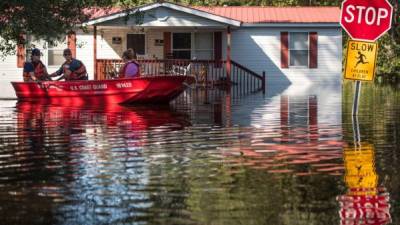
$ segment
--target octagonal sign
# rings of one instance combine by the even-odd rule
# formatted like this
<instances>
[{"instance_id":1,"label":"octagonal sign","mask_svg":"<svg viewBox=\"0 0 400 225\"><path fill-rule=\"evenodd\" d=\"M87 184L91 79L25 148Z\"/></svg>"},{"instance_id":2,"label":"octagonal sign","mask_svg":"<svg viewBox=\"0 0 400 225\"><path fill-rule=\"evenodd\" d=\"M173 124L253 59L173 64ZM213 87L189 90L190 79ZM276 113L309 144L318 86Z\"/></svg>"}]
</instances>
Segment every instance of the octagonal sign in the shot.
<instances>
[{"instance_id":1,"label":"octagonal sign","mask_svg":"<svg viewBox=\"0 0 400 225\"><path fill-rule=\"evenodd\" d=\"M341 15L341 20L340 22L342 26L350 36L352 39L366 41L375 41L391 28L391 24L393 15L393 8L388 0L346 0L342 2Z\"/></svg>"}]
</instances>

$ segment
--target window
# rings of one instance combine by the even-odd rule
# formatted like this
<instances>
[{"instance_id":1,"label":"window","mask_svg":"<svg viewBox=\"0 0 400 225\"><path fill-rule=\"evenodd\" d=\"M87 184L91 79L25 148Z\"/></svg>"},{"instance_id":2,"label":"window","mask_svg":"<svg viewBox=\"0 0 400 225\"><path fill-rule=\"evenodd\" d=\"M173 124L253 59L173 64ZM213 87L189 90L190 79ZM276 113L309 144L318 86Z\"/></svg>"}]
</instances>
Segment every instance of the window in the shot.
<instances>
[{"instance_id":1,"label":"window","mask_svg":"<svg viewBox=\"0 0 400 225\"><path fill-rule=\"evenodd\" d=\"M68 47L66 41L62 41L64 42L56 42L53 44L48 44L48 66L58 66L63 64L65 60L63 56L63 50Z\"/></svg>"},{"instance_id":2,"label":"window","mask_svg":"<svg viewBox=\"0 0 400 225\"><path fill-rule=\"evenodd\" d=\"M173 48L172 51L174 59L191 59L191 33L173 33L172 48Z\"/></svg>"},{"instance_id":3,"label":"window","mask_svg":"<svg viewBox=\"0 0 400 225\"><path fill-rule=\"evenodd\" d=\"M195 37L194 38L195 40L194 57L199 60L209 60L213 59L214 50L213 45L213 33L209 32L203 32L201 33L195 33Z\"/></svg>"},{"instance_id":4,"label":"window","mask_svg":"<svg viewBox=\"0 0 400 225\"><path fill-rule=\"evenodd\" d=\"M308 67L309 52L309 48L308 33L304 32L291 32L289 36L289 52L290 66L301 66Z\"/></svg>"}]
</instances>

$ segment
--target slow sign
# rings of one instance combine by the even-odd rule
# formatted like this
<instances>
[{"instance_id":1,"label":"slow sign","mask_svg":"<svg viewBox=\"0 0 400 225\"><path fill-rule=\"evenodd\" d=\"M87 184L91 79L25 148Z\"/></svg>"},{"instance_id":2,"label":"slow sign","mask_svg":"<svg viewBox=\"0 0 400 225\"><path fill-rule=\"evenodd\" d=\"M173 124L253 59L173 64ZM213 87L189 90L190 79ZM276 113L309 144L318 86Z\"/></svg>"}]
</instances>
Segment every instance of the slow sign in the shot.
<instances>
[{"instance_id":1,"label":"slow sign","mask_svg":"<svg viewBox=\"0 0 400 225\"><path fill-rule=\"evenodd\" d=\"M390 29L393 15L393 8L391 4L386 0L346 0L342 2L341 17L341 22L340 22L342 26L350 36L352 39L368 41L375 41L387 31Z\"/></svg>"},{"instance_id":2,"label":"slow sign","mask_svg":"<svg viewBox=\"0 0 400 225\"><path fill-rule=\"evenodd\" d=\"M348 41L346 61L344 78L347 79L367 81L371 81L374 79L376 62L378 44L372 42L354 41L352 40Z\"/></svg>"}]
</instances>

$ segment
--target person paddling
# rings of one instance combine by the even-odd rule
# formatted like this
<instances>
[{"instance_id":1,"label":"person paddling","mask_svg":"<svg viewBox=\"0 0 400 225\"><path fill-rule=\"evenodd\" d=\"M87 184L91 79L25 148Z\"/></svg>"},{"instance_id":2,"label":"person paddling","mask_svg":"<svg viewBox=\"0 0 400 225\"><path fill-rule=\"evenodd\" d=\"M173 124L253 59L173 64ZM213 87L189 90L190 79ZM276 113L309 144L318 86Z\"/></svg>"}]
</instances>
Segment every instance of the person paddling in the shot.
<instances>
[{"instance_id":1,"label":"person paddling","mask_svg":"<svg viewBox=\"0 0 400 225\"><path fill-rule=\"evenodd\" d=\"M63 55L66 60L62 65L59 70L58 70L50 75L50 77L62 76L57 80L65 79L66 81L77 80L88 80L88 76L85 65L79 60L76 59L72 57L72 51L69 49L65 49L63 53Z\"/></svg>"},{"instance_id":2,"label":"person paddling","mask_svg":"<svg viewBox=\"0 0 400 225\"><path fill-rule=\"evenodd\" d=\"M40 50L36 48L33 48L31 54L31 62L25 62L23 72L23 78L24 82L35 81L40 81L51 80L48 76L47 70L45 65L41 62L40 58L41 54Z\"/></svg>"},{"instance_id":3,"label":"person paddling","mask_svg":"<svg viewBox=\"0 0 400 225\"><path fill-rule=\"evenodd\" d=\"M140 68L138 62L134 59L136 59L136 55L133 49L129 49L124 52L123 53L122 58L125 64L122 66L119 72L119 78L131 78L140 76Z\"/></svg>"}]
</instances>

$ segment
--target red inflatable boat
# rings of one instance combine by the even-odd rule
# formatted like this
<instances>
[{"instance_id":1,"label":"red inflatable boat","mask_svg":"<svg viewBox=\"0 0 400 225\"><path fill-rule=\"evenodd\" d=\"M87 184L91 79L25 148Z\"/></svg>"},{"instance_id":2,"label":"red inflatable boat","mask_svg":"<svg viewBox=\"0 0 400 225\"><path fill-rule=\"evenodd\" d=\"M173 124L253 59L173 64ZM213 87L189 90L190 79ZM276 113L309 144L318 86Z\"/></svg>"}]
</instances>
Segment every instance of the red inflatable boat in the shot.
<instances>
[{"instance_id":1,"label":"red inflatable boat","mask_svg":"<svg viewBox=\"0 0 400 225\"><path fill-rule=\"evenodd\" d=\"M41 101L45 100L51 103L65 103L72 102L75 104L101 104L118 103L122 104L143 103L167 103L183 92L187 85L194 82L194 78L189 76L153 76L151 77L141 77L130 79L100 80L86 81L55 81L33 82L12 82L14 89L19 100L24 101Z\"/></svg>"}]
</instances>

